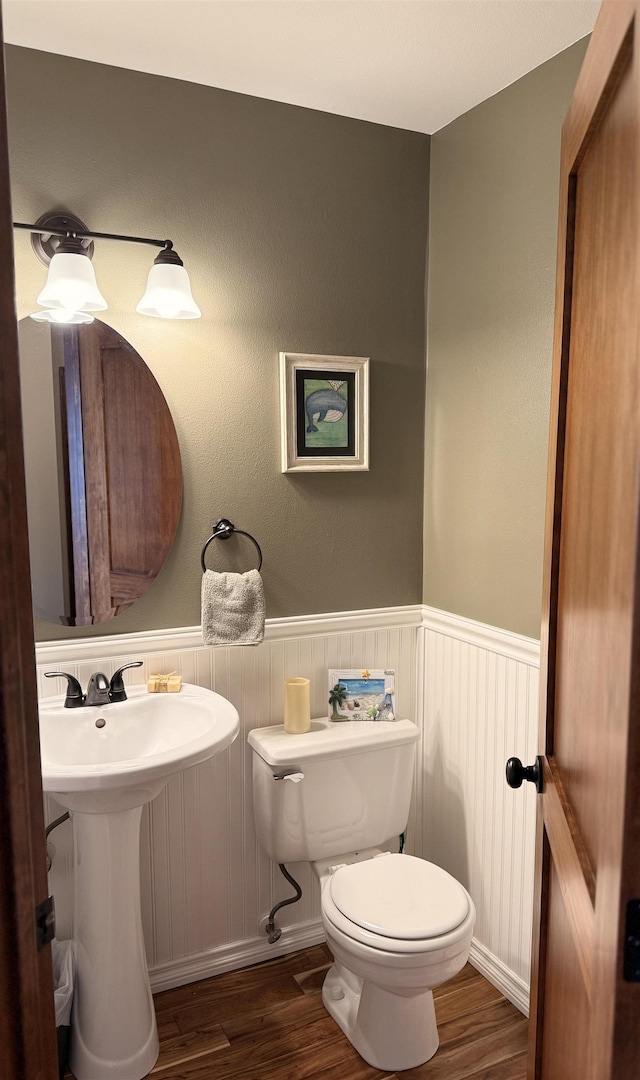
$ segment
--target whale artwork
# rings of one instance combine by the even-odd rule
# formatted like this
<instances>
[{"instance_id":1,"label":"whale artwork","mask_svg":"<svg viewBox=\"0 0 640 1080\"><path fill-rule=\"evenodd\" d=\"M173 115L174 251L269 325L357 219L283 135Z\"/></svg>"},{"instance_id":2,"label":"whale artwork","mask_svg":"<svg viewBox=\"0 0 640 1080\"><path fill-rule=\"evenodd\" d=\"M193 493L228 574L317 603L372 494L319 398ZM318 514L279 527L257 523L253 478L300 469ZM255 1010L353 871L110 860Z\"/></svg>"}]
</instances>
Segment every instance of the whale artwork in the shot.
<instances>
[{"instance_id":1,"label":"whale artwork","mask_svg":"<svg viewBox=\"0 0 640 1080\"><path fill-rule=\"evenodd\" d=\"M305 403L305 409L307 420L307 433L313 433L318 431L316 424L320 422L335 423L341 419L347 409L347 399L337 392L338 385L345 385L341 383L332 383L332 388L316 390L307 397Z\"/></svg>"},{"instance_id":2,"label":"whale artwork","mask_svg":"<svg viewBox=\"0 0 640 1080\"><path fill-rule=\"evenodd\" d=\"M310 449L320 452L324 449L335 453L348 448L350 435L350 397L352 393L349 377L332 379L333 372L327 372L324 378L309 378L314 372L304 372L301 383L300 418L302 422L300 431L305 451Z\"/></svg>"}]
</instances>

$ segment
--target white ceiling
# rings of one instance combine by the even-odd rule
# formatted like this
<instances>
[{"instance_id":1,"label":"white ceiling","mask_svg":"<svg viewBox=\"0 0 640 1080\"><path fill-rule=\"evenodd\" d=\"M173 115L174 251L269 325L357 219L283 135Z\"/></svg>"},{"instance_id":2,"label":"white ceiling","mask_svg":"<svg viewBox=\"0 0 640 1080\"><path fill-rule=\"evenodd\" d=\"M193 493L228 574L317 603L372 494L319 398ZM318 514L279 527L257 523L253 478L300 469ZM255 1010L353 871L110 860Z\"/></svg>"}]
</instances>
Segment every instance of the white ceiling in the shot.
<instances>
[{"instance_id":1,"label":"white ceiling","mask_svg":"<svg viewBox=\"0 0 640 1080\"><path fill-rule=\"evenodd\" d=\"M3 0L5 38L10 43L176 78L425 133L434 132L592 31L599 5L598 0Z\"/></svg>"}]
</instances>

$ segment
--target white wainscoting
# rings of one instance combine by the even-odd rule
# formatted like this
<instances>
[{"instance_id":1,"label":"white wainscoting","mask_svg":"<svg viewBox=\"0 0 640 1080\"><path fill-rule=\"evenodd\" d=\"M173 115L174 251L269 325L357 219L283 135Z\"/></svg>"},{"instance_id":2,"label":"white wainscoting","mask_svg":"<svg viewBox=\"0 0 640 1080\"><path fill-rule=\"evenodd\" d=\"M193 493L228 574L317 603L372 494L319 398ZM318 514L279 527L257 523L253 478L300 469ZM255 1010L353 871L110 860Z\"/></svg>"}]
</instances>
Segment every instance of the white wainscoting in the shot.
<instances>
[{"instance_id":1,"label":"white wainscoting","mask_svg":"<svg viewBox=\"0 0 640 1080\"><path fill-rule=\"evenodd\" d=\"M204 648L198 627L37 645L39 692L43 696L63 692L62 680L44 680L43 671L56 667L76 675L84 685L96 669L111 673L120 663L142 658L145 667L128 672L127 682L143 682L151 672L181 671L184 680L215 689L237 705L242 731L233 746L209 762L177 775L143 815L141 858L143 920L152 984L158 990L242 966L322 940L317 883L306 864L291 867L304 889L303 901L282 910L278 921L284 932L277 946L269 946L260 923L275 903L291 893L278 870L257 847L252 823L251 762L245 738L250 728L281 722L284 678L296 675L311 677L313 715L326 715L328 668L391 667L396 671L398 713L416 720L424 732L417 760L407 850L434 860L459 878L473 895L478 914L471 961L523 1011L527 1011L536 796L529 784L515 793L505 786L504 763L512 753L529 762L536 754L539 647L535 641L436 610L417 606L267 621L265 642L257 648ZM72 935L73 880L70 824L65 822L50 836L56 851L51 877L60 938ZM51 800L46 800L47 821L62 812Z\"/></svg>"},{"instance_id":2,"label":"white wainscoting","mask_svg":"<svg viewBox=\"0 0 640 1080\"><path fill-rule=\"evenodd\" d=\"M515 792L506 786L504 769L507 758L515 754L528 764L537 753L539 642L430 608L425 608L419 653L422 676L419 698L423 720L422 819L424 826L422 854L447 869L467 887L476 904L477 916L471 961L523 1011L528 1012L535 835L536 792L529 783Z\"/></svg>"},{"instance_id":3,"label":"white wainscoting","mask_svg":"<svg viewBox=\"0 0 640 1080\"><path fill-rule=\"evenodd\" d=\"M216 690L234 703L241 717L241 731L233 746L210 761L176 775L143 814L141 853L143 921L152 985L157 990L248 964L322 940L318 887L307 863L290 867L305 891L301 902L284 909L277 919L284 932L277 946L270 946L258 924L276 902L291 894L291 888L257 846L253 828L251 790L251 762L246 740L249 729L281 722L284 678L301 675L311 678L313 716L327 715L328 668L392 668L396 670L397 708L402 715L416 718L417 631L423 610L418 606L268 621L264 643L258 647L203 647L199 627L37 645L39 695L61 694L64 680L43 678L43 671L54 668L74 674L85 687L91 674L100 669L109 674L122 663L142 658L145 667L127 672L127 683L143 682L151 672L180 671L184 680ZM58 937L72 935L73 897L71 827L67 821L49 837L56 850L50 883L56 902ZM421 783L417 776L409 826L409 850L417 851L415 821ZM49 798L45 810L49 821L63 811Z\"/></svg>"}]
</instances>

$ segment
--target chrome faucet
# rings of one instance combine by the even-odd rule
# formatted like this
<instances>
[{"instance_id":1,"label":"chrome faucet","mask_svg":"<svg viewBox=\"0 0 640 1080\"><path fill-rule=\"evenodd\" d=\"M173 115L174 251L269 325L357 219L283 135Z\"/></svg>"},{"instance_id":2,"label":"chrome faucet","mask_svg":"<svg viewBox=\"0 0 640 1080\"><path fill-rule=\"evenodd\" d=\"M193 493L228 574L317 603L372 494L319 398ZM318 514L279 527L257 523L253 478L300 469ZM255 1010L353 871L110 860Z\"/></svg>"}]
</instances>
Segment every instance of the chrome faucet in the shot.
<instances>
[{"instance_id":1,"label":"chrome faucet","mask_svg":"<svg viewBox=\"0 0 640 1080\"><path fill-rule=\"evenodd\" d=\"M96 672L90 678L86 695L82 691L81 685L75 677L63 671L53 671L44 673L46 677L60 676L67 679L67 690L64 703L64 708L71 708L85 706L100 706L115 702L121 702L127 700L122 674L126 669L142 666L143 661L137 661L121 666L113 675L110 681L104 673Z\"/></svg>"}]
</instances>

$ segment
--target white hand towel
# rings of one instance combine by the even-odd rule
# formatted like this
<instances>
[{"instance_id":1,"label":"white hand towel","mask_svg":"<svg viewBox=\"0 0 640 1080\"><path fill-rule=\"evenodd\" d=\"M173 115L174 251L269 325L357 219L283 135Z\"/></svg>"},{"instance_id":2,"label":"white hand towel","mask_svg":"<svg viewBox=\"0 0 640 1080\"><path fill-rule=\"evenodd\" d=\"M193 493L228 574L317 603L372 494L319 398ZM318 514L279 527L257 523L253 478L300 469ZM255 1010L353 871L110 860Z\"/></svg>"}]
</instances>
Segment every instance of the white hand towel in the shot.
<instances>
[{"instance_id":1,"label":"white hand towel","mask_svg":"<svg viewBox=\"0 0 640 1080\"><path fill-rule=\"evenodd\" d=\"M208 645L258 645L264 640L265 604L262 578L259 572L254 569L244 574L222 573L206 570L202 577L201 600L203 641Z\"/></svg>"}]
</instances>

